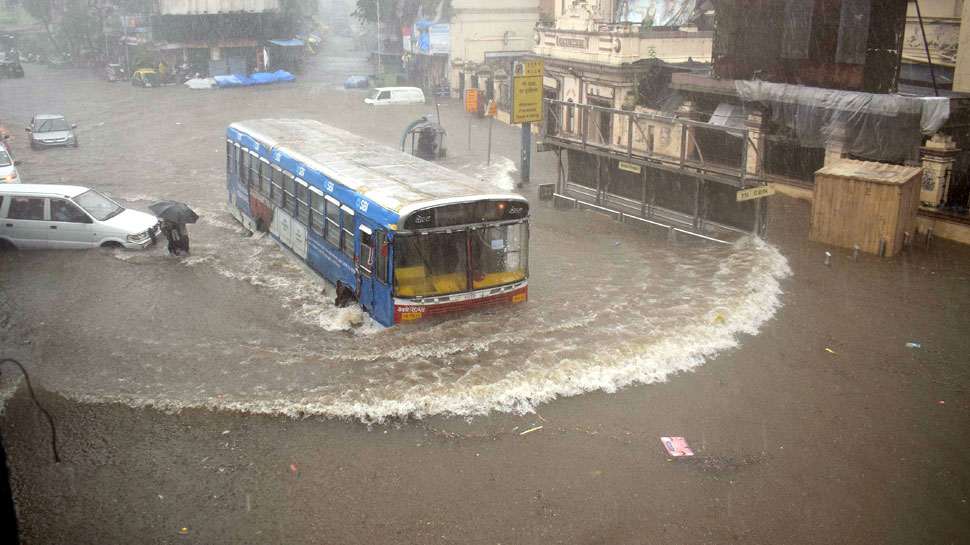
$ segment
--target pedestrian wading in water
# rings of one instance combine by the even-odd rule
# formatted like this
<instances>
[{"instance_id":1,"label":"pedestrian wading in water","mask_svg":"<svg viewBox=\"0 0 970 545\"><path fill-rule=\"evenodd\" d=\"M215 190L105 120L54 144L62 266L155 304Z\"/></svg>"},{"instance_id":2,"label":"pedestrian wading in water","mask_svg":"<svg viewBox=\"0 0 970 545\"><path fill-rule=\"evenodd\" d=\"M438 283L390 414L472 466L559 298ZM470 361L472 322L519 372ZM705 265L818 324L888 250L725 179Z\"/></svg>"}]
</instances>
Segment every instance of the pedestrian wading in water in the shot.
<instances>
[{"instance_id":1,"label":"pedestrian wading in water","mask_svg":"<svg viewBox=\"0 0 970 545\"><path fill-rule=\"evenodd\" d=\"M182 252L189 254L189 238L186 224L178 224L165 220L163 220L161 229L165 235L168 242L168 252L173 255L178 255Z\"/></svg>"}]
</instances>

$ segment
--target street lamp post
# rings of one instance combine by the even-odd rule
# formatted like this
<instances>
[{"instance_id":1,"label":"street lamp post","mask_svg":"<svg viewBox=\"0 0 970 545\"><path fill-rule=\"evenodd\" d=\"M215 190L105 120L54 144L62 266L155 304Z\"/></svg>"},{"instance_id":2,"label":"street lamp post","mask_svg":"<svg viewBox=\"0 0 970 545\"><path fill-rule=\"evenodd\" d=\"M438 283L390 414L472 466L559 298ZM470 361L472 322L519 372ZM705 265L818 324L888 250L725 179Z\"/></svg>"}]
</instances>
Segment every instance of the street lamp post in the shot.
<instances>
[{"instance_id":1,"label":"street lamp post","mask_svg":"<svg viewBox=\"0 0 970 545\"><path fill-rule=\"evenodd\" d=\"M377 83L379 87L381 84L381 48L380 25L380 0L377 0L377 21L376 25L377 45Z\"/></svg>"}]
</instances>

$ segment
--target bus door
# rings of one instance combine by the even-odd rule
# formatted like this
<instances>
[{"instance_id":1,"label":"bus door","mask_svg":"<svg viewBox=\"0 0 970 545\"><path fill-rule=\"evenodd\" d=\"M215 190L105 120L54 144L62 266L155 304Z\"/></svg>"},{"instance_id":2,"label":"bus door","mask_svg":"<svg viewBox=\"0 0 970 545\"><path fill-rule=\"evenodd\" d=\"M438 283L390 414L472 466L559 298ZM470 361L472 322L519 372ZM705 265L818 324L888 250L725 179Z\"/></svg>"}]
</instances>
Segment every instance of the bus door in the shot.
<instances>
[{"instance_id":1,"label":"bus door","mask_svg":"<svg viewBox=\"0 0 970 545\"><path fill-rule=\"evenodd\" d=\"M372 229L362 223L359 227L359 237L360 243L355 257L356 271L356 293L359 303L367 310L372 310L374 306L374 281L373 277L375 257L374 236Z\"/></svg>"}]
</instances>

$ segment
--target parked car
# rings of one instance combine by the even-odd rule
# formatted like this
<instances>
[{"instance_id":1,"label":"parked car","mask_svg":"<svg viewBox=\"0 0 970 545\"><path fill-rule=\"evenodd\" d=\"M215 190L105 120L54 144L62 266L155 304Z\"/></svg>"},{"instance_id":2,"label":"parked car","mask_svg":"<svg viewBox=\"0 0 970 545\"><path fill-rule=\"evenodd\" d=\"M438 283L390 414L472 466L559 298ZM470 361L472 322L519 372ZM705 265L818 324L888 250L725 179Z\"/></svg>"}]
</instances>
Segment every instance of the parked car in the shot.
<instances>
[{"instance_id":1,"label":"parked car","mask_svg":"<svg viewBox=\"0 0 970 545\"><path fill-rule=\"evenodd\" d=\"M106 78L109 82L126 81L127 79L126 72L124 68L119 64L107 64L105 71Z\"/></svg>"},{"instance_id":2,"label":"parked car","mask_svg":"<svg viewBox=\"0 0 970 545\"><path fill-rule=\"evenodd\" d=\"M55 68L66 68L72 66L72 60L70 54L62 54L60 55L53 55L44 59L48 67Z\"/></svg>"},{"instance_id":3,"label":"parked car","mask_svg":"<svg viewBox=\"0 0 970 545\"><path fill-rule=\"evenodd\" d=\"M365 103L373 105L408 104L425 102L425 98L423 92L420 88L412 87L380 87L374 89L370 95L365 99Z\"/></svg>"},{"instance_id":4,"label":"parked car","mask_svg":"<svg viewBox=\"0 0 970 545\"><path fill-rule=\"evenodd\" d=\"M19 61L13 60L0 61L0 77L15 78L24 77L25 73Z\"/></svg>"},{"instance_id":5,"label":"parked car","mask_svg":"<svg viewBox=\"0 0 970 545\"><path fill-rule=\"evenodd\" d=\"M370 86L368 78L365 76L361 76L351 76L346 79L344 83L344 88L366 88Z\"/></svg>"},{"instance_id":6,"label":"parked car","mask_svg":"<svg viewBox=\"0 0 970 545\"><path fill-rule=\"evenodd\" d=\"M156 71L148 69L135 70L131 80L133 86L142 87L159 87L159 78Z\"/></svg>"},{"instance_id":7,"label":"parked car","mask_svg":"<svg viewBox=\"0 0 970 545\"><path fill-rule=\"evenodd\" d=\"M18 183L21 181L17 169L15 168L15 164L8 151L3 144L0 144L0 183Z\"/></svg>"},{"instance_id":8,"label":"parked car","mask_svg":"<svg viewBox=\"0 0 970 545\"><path fill-rule=\"evenodd\" d=\"M0 184L0 249L75 249L97 247L123 247L133 249L145 248L155 243L160 233L159 219L151 214L126 209L94 190L81 186L37 184Z\"/></svg>"},{"instance_id":9,"label":"parked car","mask_svg":"<svg viewBox=\"0 0 970 545\"><path fill-rule=\"evenodd\" d=\"M39 114L32 119L30 124L26 129L31 149L42 149L48 147L67 146L78 147L78 140L74 131L75 125L69 123L62 115L46 114Z\"/></svg>"}]
</instances>

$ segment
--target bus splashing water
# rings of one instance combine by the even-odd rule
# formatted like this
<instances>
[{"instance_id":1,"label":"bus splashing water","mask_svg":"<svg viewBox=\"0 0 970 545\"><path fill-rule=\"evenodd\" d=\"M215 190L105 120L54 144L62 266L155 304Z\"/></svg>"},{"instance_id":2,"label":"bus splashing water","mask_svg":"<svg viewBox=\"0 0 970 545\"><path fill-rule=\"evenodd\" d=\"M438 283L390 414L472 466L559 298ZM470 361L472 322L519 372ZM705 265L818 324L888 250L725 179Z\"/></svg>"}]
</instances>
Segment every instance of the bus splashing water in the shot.
<instances>
[{"instance_id":1,"label":"bus splashing water","mask_svg":"<svg viewBox=\"0 0 970 545\"><path fill-rule=\"evenodd\" d=\"M367 314L384 326L494 304L523 302L527 299L529 203L522 196L487 186L466 176L312 120L267 119L232 123L226 131L226 166L230 213L252 231L268 231L275 241L336 287L338 305L355 300Z\"/></svg>"}]
</instances>

